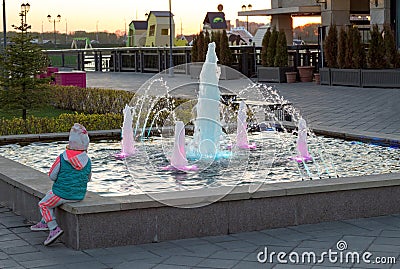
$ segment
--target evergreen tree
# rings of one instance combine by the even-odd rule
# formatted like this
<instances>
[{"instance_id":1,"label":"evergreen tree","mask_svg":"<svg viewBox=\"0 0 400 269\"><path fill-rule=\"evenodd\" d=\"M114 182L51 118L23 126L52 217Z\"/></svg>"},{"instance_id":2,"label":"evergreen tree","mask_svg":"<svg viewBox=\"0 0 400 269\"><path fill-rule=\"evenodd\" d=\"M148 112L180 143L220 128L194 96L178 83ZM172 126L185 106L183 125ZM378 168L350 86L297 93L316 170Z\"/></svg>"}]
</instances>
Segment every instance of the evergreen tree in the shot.
<instances>
[{"instance_id":1,"label":"evergreen tree","mask_svg":"<svg viewBox=\"0 0 400 269\"><path fill-rule=\"evenodd\" d=\"M211 41L209 32L207 31L205 32L204 45L204 49L203 47L204 55L206 56L208 49L208 45Z\"/></svg>"},{"instance_id":2,"label":"evergreen tree","mask_svg":"<svg viewBox=\"0 0 400 269\"><path fill-rule=\"evenodd\" d=\"M371 36L368 53L367 58L369 67L374 69L383 68L386 66L384 57L385 55L383 40L381 33L377 25L373 25L371 32Z\"/></svg>"},{"instance_id":3,"label":"evergreen tree","mask_svg":"<svg viewBox=\"0 0 400 269\"><path fill-rule=\"evenodd\" d=\"M46 55L41 50L39 46L30 42L34 38L26 32L26 24L16 28L21 31L18 35L11 38L10 39L12 45L8 45L5 50L0 56L0 67L3 73L0 77L0 81L2 88L0 91L0 105L5 108L22 109L22 117L25 121L27 117L27 110L39 107L44 104L48 103L48 97L45 93L44 87L39 86L47 81L36 77L45 70L49 63Z\"/></svg>"},{"instance_id":4,"label":"evergreen tree","mask_svg":"<svg viewBox=\"0 0 400 269\"><path fill-rule=\"evenodd\" d=\"M362 42L360 32L357 27L353 27L351 28L352 34L351 33L352 41L353 52L352 61L352 68L359 69L364 68L365 66L365 53Z\"/></svg>"},{"instance_id":5,"label":"evergreen tree","mask_svg":"<svg viewBox=\"0 0 400 269\"><path fill-rule=\"evenodd\" d=\"M267 52L267 65L270 66L274 66L276 50L277 41L278 37L278 33L275 27L274 27L272 31L271 36L269 40Z\"/></svg>"},{"instance_id":6,"label":"evergreen tree","mask_svg":"<svg viewBox=\"0 0 400 269\"><path fill-rule=\"evenodd\" d=\"M199 37L198 33L197 36L196 34L193 40L193 43L191 51L191 62L196 62L200 61L198 59L198 43L197 41Z\"/></svg>"},{"instance_id":7,"label":"evergreen tree","mask_svg":"<svg viewBox=\"0 0 400 269\"><path fill-rule=\"evenodd\" d=\"M261 58L262 64L263 66L267 66L267 52L270 36L271 38L271 32L269 27L263 38L262 43Z\"/></svg>"},{"instance_id":8,"label":"evergreen tree","mask_svg":"<svg viewBox=\"0 0 400 269\"><path fill-rule=\"evenodd\" d=\"M287 46L286 35L284 31L280 31L278 35L277 45L275 58L274 65L274 66L279 67L284 67L288 66L288 55Z\"/></svg>"},{"instance_id":9,"label":"evergreen tree","mask_svg":"<svg viewBox=\"0 0 400 269\"><path fill-rule=\"evenodd\" d=\"M396 44L393 32L389 25L385 25L383 29L383 39L385 54L384 58L385 58L386 69L387 68L397 68L398 66L398 54L396 46Z\"/></svg>"},{"instance_id":10,"label":"evergreen tree","mask_svg":"<svg viewBox=\"0 0 400 269\"><path fill-rule=\"evenodd\" d=\"M223 65L230 66L232 63L232 54L229 46L229 42L226 30L223 30L223 31L220 38L220 45L219 49L220 55L219 62Z\"/></svg>"},{"instance_id":11,"label":"evergreen tree","mask_svg":"<svg viewBox=\"0 0 400 269\"><path fill-rule=\"evenodd\" d=\"M216 46L216 54L218 59L220 59L220 47L221 37L221 33L219 32L213 32L212 35L211 42L215 42Z\"/></svg>"},{"instance_id":12,"label":"evergreen tree","mask_svg":"<svg viewBox=\"0 0 400 269\"><path fill-rule=\"evenodd\" d=\"M349 27L347 30L346 43L345 57L345 61L344 66L349 69L354 68L353 57L355 52L354 50L353 41L355 33L353 27Z\"/></svg>"},{"instance_id":13,"label":"evergreen tree","mask_svg":"<svg viewBox=\"0 0 400 269\"><path fill-rule=\"evenodd\" d=\"M198 54L197 58L199 62L204 62L205 60L205 56L206 56L204 52L204 46L205 42L204 33L202 32L200 32L199 35L197 42L198 50Z\"/></svg>"},{"instance_id":14,"label":"evergreen tree","mask_svg":"<svg viewBox=\"0 0 400 269\"><path fill-rule=\"evenodd\" d=\"M337 61L339 69L340 68L346 68L345 59L346 59L347 41L347 34L344 28L342 27L340 30L339 34L338 45L338 61Z\"/></svg>"},{"instance_id":15,"label":"evergreen tree","mask_svg":"<svg viewBox=\"0 0 400 269\"><path fill-rule=\"evenodd\" d=\"M335 25L331 25L329 29L328 34L324 42L324 48L326 63L327 61L327 66L333 68L337 68L338 66L337 62L338 52L338 34L336 25L334 24Z\"/></svg>"}]
</instances>

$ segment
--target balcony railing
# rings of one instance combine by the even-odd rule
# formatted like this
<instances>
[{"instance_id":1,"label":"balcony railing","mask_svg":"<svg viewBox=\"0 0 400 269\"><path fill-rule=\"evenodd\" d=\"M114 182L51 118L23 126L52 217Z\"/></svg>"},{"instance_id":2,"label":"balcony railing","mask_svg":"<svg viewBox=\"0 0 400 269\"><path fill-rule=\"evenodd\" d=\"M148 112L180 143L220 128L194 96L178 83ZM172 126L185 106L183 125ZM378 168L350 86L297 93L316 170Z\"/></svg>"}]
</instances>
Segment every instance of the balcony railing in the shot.
<instances>
[{"instance_id":1,"label":"balcony railing","mask_svg":"<svg viewBox=\"0 0 400 269\"><path fill-rule=\"evenodd\" d=\"M106 72L122 72L157 73L169 68L169 47L120 47L118 48L78 49L50 50L45 51L50 58L52 66L70 68L80 70ZM261 65L261 47L249 46L230 46L233 57L233 62L231 67L249 77L255 77L257 73L257 67ZM310 65L318 67L319 50L317 45L305 45L301 46L288 46L289 56L288 66L305 66ZM173 47L173 59L175 67L175 72L184 73L188 73L186 64L191 63L191 47Z\"/></svg>"}]
</instances>

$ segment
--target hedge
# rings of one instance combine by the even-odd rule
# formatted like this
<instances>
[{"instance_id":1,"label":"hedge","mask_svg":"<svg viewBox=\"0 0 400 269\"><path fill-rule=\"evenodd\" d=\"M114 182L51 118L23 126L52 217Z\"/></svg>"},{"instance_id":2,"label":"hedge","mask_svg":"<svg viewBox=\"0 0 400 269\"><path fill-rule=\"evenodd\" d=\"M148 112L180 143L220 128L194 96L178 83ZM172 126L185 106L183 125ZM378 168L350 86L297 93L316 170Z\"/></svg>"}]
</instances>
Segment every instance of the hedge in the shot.
<instances>
[{"instance_id":1,"label":"hedge","mask_svg":"<svg viewBox=\"0 0 400 269\"><path fill-rule=\"evenodd\" d=\"M123 115L120 113L90 114L77 113L73 114L62 114L56 118L28 117L25 122L22 118L4 119L0 119L0 135L34 134L43 133L47 133L68 132L73 124L76 122L83 124L88 130L102 130L117 129L121 128L123 120Z\"/></svg>"},{"instance_id":2,"label":"hedge","mask_svg":"<svg viewBox=\"0 0 400 269\"><path fill-rule=\"evenodd\" d=\"M81 88L73 86L63 86L55 85L51 86L52 92L52 105L58 108L63 109L76 111L91 114L118 113L122 113L124 106L130 103L135 93L122 90L116 90L93 88Z\"/></svg>"}]
</instances>

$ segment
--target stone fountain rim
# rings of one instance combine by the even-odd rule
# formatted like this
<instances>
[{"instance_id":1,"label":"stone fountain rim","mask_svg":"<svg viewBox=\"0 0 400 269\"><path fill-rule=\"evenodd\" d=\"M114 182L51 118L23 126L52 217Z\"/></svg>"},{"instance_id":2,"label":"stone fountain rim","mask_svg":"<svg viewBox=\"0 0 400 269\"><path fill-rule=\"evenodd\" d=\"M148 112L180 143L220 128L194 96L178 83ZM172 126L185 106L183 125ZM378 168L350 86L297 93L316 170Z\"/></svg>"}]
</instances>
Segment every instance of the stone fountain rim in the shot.
<instances>
[{"instance_id":1,"label":"stone fountain rim","mask_svg":"<svg viewBox=\"0 0 400 269\"><path fill-rule=\"evenodd\" d=\"M152 193L151 197L146 194L140 194L124 196L104 197L89 191L84 200L78 203L70 203L64 204L61 208L66 211L75 215L100 213L105 212L164 207L172 205L179 207L196 207L211 203L213 201L223 202L254 199L279 197L314 194L332 192L349 191L359 189L366 189L396 186L400 186L400 173L384 174L341 178L323 179L291 182L271 183L261 185L256 192L249 192L249 185L237 186L233 188L228 186L206 189L157 193ZM46 174L11 160L4 157L0 157L0 180L12 186L41 199L51 187L51 182Z\"/></svg>"}]
</instances>

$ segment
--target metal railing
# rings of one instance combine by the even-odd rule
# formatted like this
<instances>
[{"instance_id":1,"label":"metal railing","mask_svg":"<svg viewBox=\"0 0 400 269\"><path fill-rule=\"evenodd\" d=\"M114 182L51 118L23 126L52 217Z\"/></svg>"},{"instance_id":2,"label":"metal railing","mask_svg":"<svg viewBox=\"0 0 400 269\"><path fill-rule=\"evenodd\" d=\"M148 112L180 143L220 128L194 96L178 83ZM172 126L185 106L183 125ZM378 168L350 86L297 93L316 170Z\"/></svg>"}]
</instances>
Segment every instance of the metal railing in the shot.
<instances>
[{"instance_id":1,"label":"metal railing","mask_svg":"<svg viewBox=\"0 0 400 269\"><path fill-rule=\"evenodd\" d=\"M70 68L80 70L106 72L138 72L142 73L146 72L157 73L169 68L169 47L120 47L116 48L76 49L50 50L43 51L49 56L52 66ZM257 67L261 65L261 47L249 46L230 46L233 58L232 67L247 76L252 77L256 76L257 72ZM318 63L319 53L317 45L305 45L301 46L288 46L289 56L289 65L293 67L311 65L317 67ZM175 72L188 74L187 65L183 65L191 62L191 47L173 47L173 59L175 67Z\"/></svg>"}]
</instances>

